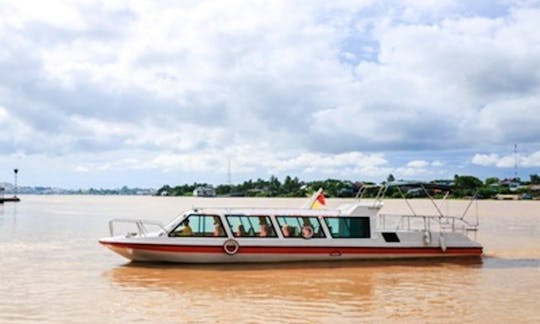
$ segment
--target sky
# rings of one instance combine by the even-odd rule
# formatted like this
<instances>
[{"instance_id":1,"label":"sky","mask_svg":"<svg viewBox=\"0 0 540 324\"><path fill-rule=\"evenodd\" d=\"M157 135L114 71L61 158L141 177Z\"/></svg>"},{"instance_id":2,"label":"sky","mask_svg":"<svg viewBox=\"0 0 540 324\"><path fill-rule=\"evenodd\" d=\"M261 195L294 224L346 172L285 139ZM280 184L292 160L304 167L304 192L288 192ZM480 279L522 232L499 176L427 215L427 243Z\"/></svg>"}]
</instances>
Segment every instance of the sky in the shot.
<instances>
[{"instance_id":1,"label":"sky","mask_svg":"<svg viewBox=\"0 0 540 324\"><path fill-rule=\"evenodd\" d=\"M229 161L232 183L259 178L290 175L306 180L333 178L382 182L391 173L398 179L430 180L452 178L455 174L505 178L514 176L516 159L518 175L523 179L540 172L540 1L483 0L455 1L450 0L248 1L59 1L0 1L0 181L12 182L14 167L19 169L19 184L74 188L156 187L194 182L227 183Z\"/></svg>"}]
</instances>

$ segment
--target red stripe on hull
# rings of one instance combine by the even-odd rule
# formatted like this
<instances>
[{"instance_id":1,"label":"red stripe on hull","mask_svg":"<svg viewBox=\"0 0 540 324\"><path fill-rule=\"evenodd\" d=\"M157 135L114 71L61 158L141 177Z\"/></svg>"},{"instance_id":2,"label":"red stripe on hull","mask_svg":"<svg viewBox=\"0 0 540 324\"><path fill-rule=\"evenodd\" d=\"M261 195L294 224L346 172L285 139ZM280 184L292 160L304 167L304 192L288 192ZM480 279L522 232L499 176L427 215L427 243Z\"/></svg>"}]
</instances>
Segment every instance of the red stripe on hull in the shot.
<instances>
[{"instance_id":1,"label":"red stripe on hull","mask_svg":"<svg viewBox=\"0 0 540 324\"><path fill-rule=\"evenodd\" d=\"M312 247L290 246L285 247L279 246L240 246L238 253L241 254L338 254L342 255L351 254L400 254L405 255L428 254L439 254L474 255L481 256L483 248L479 247L448 247L444 252L438 247ZM216 246L176 245L133 243L105 242L99 242L104 245L117 248L128 248L136 250L144 250L166 252L191 253L225 253L222 245Z\"/></svg>"}]
</instances>

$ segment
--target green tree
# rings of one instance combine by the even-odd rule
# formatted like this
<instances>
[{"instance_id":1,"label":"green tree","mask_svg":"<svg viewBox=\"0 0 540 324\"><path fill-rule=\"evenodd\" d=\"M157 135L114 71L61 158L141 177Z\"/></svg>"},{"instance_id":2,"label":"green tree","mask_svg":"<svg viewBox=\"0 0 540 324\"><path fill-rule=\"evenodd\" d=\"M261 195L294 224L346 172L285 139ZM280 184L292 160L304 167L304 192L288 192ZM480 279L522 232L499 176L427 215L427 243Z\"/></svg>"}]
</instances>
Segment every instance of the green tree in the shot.
<instances>
[{"instance_id":1,"label":"green tree","mask_svg":"<svg viewBox=\"0 0 540 324\"><path fill-rule=\"evenodd\" d=\"M297 177L293 178L292 178L288 175L287 175L281 187L280 193L285 196L292 197L300 197L304 195L304 194L301 189L302 185L302 184Z\"/></svg>"},{"instance_id":2,"label":"green tree","mask_svg":"<svg viewBox=\"0 0 540 324\"><path fill-rule=\"evenodd\" d=\"M216 187L216 195L223 195L230 194L232 191L233 186L231 185L225 185L221 184Z\"/></svg>"},{"instance_id":3,"label":"green tree","mask_svg":"<svg viewBox=\"0 0 540 324\"><path fill-rule=\"evenodd\" d=\"M484 186L481 180L473 176L463 176L455 175L454 180L454 195L460 197L467 196L471 196L475 194L480 187Z\"/></svg>"},{"instance_id":4,"label":"green tree","mask_svg":"<svg viewBox=\"0 0 540 324\"><path fill-rule=\"evenodd\" d=\"M270 197L271 196L276 196L279 194L280 190L281 184L278 178L273 175L272 175L269 180L269 184L268 189Z\"/></svg>"},{"instance_id":5,"label":"green tree","mask_svg":"<svg viewBox=\"0 0 540 324\"><path fill-rule=\"evenodd\" d=\"M170 190L171 192L171 187L169 185L165 185L163 186L157 190L156 195L158 196L165 195L169 195Z\"/></svg>"},{"instance_id":6,"label":"green tree","mask_svg":"<svg viewBox=\"0 0 540 324\"><path fill-rule=\"evenodd\" d=\"M495 177L488 177L490 178L486 178L485 183L486 187L487 186L494 184L499 184L500 181L499 178Z\"/></svg>"}]
</instances>

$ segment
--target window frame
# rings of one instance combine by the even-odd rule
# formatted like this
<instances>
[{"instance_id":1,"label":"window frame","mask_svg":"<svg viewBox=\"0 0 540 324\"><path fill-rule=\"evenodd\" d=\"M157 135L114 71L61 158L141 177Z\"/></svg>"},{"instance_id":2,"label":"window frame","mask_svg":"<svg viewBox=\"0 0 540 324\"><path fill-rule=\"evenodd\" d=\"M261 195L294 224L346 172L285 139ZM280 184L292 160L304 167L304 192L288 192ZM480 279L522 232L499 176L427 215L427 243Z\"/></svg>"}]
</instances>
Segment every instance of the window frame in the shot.
<instances>
[{"instance_id":1,"label":"window frame","mask_svg":"<svg viewBox=\"0 0 540 324\"><path fill-rule=\"evenodd\" d=\"M227 238L228 235L220 215L214 214L209 214L191 213L175 226L173 228L168 234L169 237L180 238L191 238L195 237L200 238ZM203 232L196 232L194 229L195 225L192 225L192 220L190 220L190 224L192 229L193 235L172 235L175 231L187 221L191 216L195 216L199 217L198 226L200 230L201 219L205 219L202 224ZM215 218L219 219L220 226L222 231L223 235L219 235L217 236L213 235L214 227L211 227L211 232L206 232L206 218ZM210 235L205 235L206 233L210 233ZM201 234L196 234L194 233L203 233Z\"/></svg>"},{"instance_id":2,"label":"window frame","mask_svg":"<svg viewBox=\"0 0 540 324\"><path fill-rule=\"evenodd\" d=\"M315 236L315 229L312 225L313 235L309 239L326 239L327 237L326 233L322 224L318 216L311 216L289 215L275 215L275 219L279 228L281 235L284 239L307 239L302 236L303 219L306 218L310 220L310 223L314 218L317 222L319 231L323 236ZM299 234L298 236L285 236L283 232L283 226L291 224L283 223L280 222L280 218L295 218L298 224L298 228Z\"/></svg>"},{"instance_id":3,"label":"window frame","mask_svg":"<svg viewBox=\"0 0 540 324\"><path fill-rule=\"evenodd\" d=\"M268 239L268 238L272 239L279 238L278 233L276 230L274 223L269 215L257 215L235 214L225 214L224 216L231 233L234 238L253 238ZM267 226L270 226L269 233L272 233L274 235L260 236L260 231L255 233L255 229L251 219L257 219L261 217L265 217ZM239 225L243 225L245 229L247 224L250 228L245 232L248 233L253 230L254 235L247 235L241 236L237 235L237 231L233 228L233 224L231 224L230 219L232 217L239 217ZM246 218L246 222L241 221L244 218Z\"/></svg>"},{"instance_id":4,"label":"window frame","mask_svg":"<svg viewBox=\"0 0 540 324\"><path fill-rule=\"evenodd\" d=\"M371 230L371 217L367 216L354 217L350 216L323 216L324 221L328 231L332 239L371 239L372 235ZM346 220L355 219L361 219L365 222L363 225L367 224L367 231L365 230L363 231L367 233L367 236L341 236L335 237L331 229L333 229L328 222L327 219L335 219L339 220L342 219ZM344 223L347 227L348 232L351 233L351 228L349 223L345 222Z\"/></svg>"}]
</instances>

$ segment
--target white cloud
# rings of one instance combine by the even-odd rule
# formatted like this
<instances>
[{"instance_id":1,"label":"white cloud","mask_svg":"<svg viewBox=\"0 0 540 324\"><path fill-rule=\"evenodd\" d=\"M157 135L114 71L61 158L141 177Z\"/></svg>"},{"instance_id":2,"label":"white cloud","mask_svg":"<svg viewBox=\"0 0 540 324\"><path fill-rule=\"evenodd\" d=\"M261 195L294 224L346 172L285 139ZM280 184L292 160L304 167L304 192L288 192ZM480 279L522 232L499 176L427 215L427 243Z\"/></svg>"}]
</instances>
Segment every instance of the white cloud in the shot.
<instances>
[{"instance_id":1,"label":"white cloud","mask_svg":"<svg viewBox=\"0 0 540 324\"><path fill-rule=\"evenodd\" d=\"M482 166L490 166L497 165L497 164L500 159L499 155L497 154L475 154L473 157L471 162L474 164Z\"/></svg>"},{"instance_id":2,"label":"white cloud","mask_svg":"<svg viewBox=\"0 0 540 324\"><path fill-rule=\"evenodd\" d=\"M526 94L519 101L501 102L498 93L538 89L538 77L533 73L540 62L537 33L524 33L540 16L535 9L515 9L505 18L461 17L455 13L461 7L450 1L408 1L374 18L355 17L354 13L373 5L370 1L331 4L317 3L302 4L283 1L253 3L241 1L226 5L219 1L206 1L201 3L174 6L144 2L118 2L104 5L92 2L75 5L58 1L58 9L68 17L59 27L74 33L74 37L44 46L32 42L32 37L22 40L28 47L37 46L44 77L67 92L89 87L109 99L122 102L122 97L137 92L156 100L133 109L136 115L144 109L160 110L176 119L200 117L196 123L205 123L219 110L225 128L235 127L241 121L246 128L255 125L258 138L274 136L273 127L278 126L281 138L298 149L308 143L312 149L321 134L329 147L341 152L378 148L382 150L400 148L410 149L443 147L458 148L468 145L471 136L493 143L501 143L514 135L500 132L508 106L527 104L517 115L522 116L538 109L540 101ZM378 45L377 61L360 61L355 69L339 61L341 57L363 57L356 47L373 49L357 40L358 32ZM88 34L122 15L127 17L116 38L92 37ZM27 3L16 7L15 14L22 22L19 29L24 31L25 22L40 20L47 24ZM418 19L403 23L399 20L411 12L438 19L429 25ZM519 135L530 140L538 136L531 120ZM80 15L90 8L103 16ZM165 99L170 107L160 108L147 105L163 105ZM149 117L145 122L157 124L161 121ZM522 118L510 120L512 125L521 124ZM71 20L81 21L80 26L72 27ZM448 17L440 17L445 11L454 12ZM85 115L97 115L86 107ZM360 31L347 25L365 26ZM309 127L307 135L298 125ZM433 135L444 137L444 141L435 139Z\"/></svg>"},{"instance_id":3,"label":"white cloud","mask_svg":"<svg viewBox=\"0 0 540 324\"><path fill-rule=\"evenodd\" d=\"M424 160L414 160L407 163L407 167L414 168L424 168L430 165L430 163Z\"/></svg>"},{"instance_id":4,"label":"white cloud","mask_svg":"<svg viewBox=\"0 0 540 324\"><path fill-rule=\"evenodd\" d=\"M471 161L473 164L486 167L490 166L494 166L498 168L511 168L515 166L517 156L517 162L519 167L540 167L540 151L535 152L528 155L517 154L519 155L510 155L501 156L497 154L475 154Z\"/></svg>"},{"instance_id":5,"label":"white cloud","mask_svg":"<svg viewBox=\"0 0 540 324\"><path fill-rule=\"evenodd\" d=\"M38 22L53 26L74 29L83 29L85 26L83 16L78 8L68 1L54 0L50 0L46 2L38 1L19 0L3 4L4 10L7 14L10 23L18 27L23 27L25 24Z\"/></svg>"},{"instance_id":6,"label":"white cloud","mask_svg":"<svg viewBox=\"0 0 540 324\"><path fill-rule=\"evenodd\" d=\"M0 107L0 124L5 122L8 121L9 117L9 113L8 113L7 109L1 106Z\"/></svg>"},{"instance_id":7,"label":"white cloud","mask_svg":"<svg viewBox=\"0 0 540 324\"><path fill-rule=\"evenodd\" d=\"M75 172L86 173L90 171L91 170L87 167L83 166L78 166L75 168Z\"/></svg>"}]
</instances>

